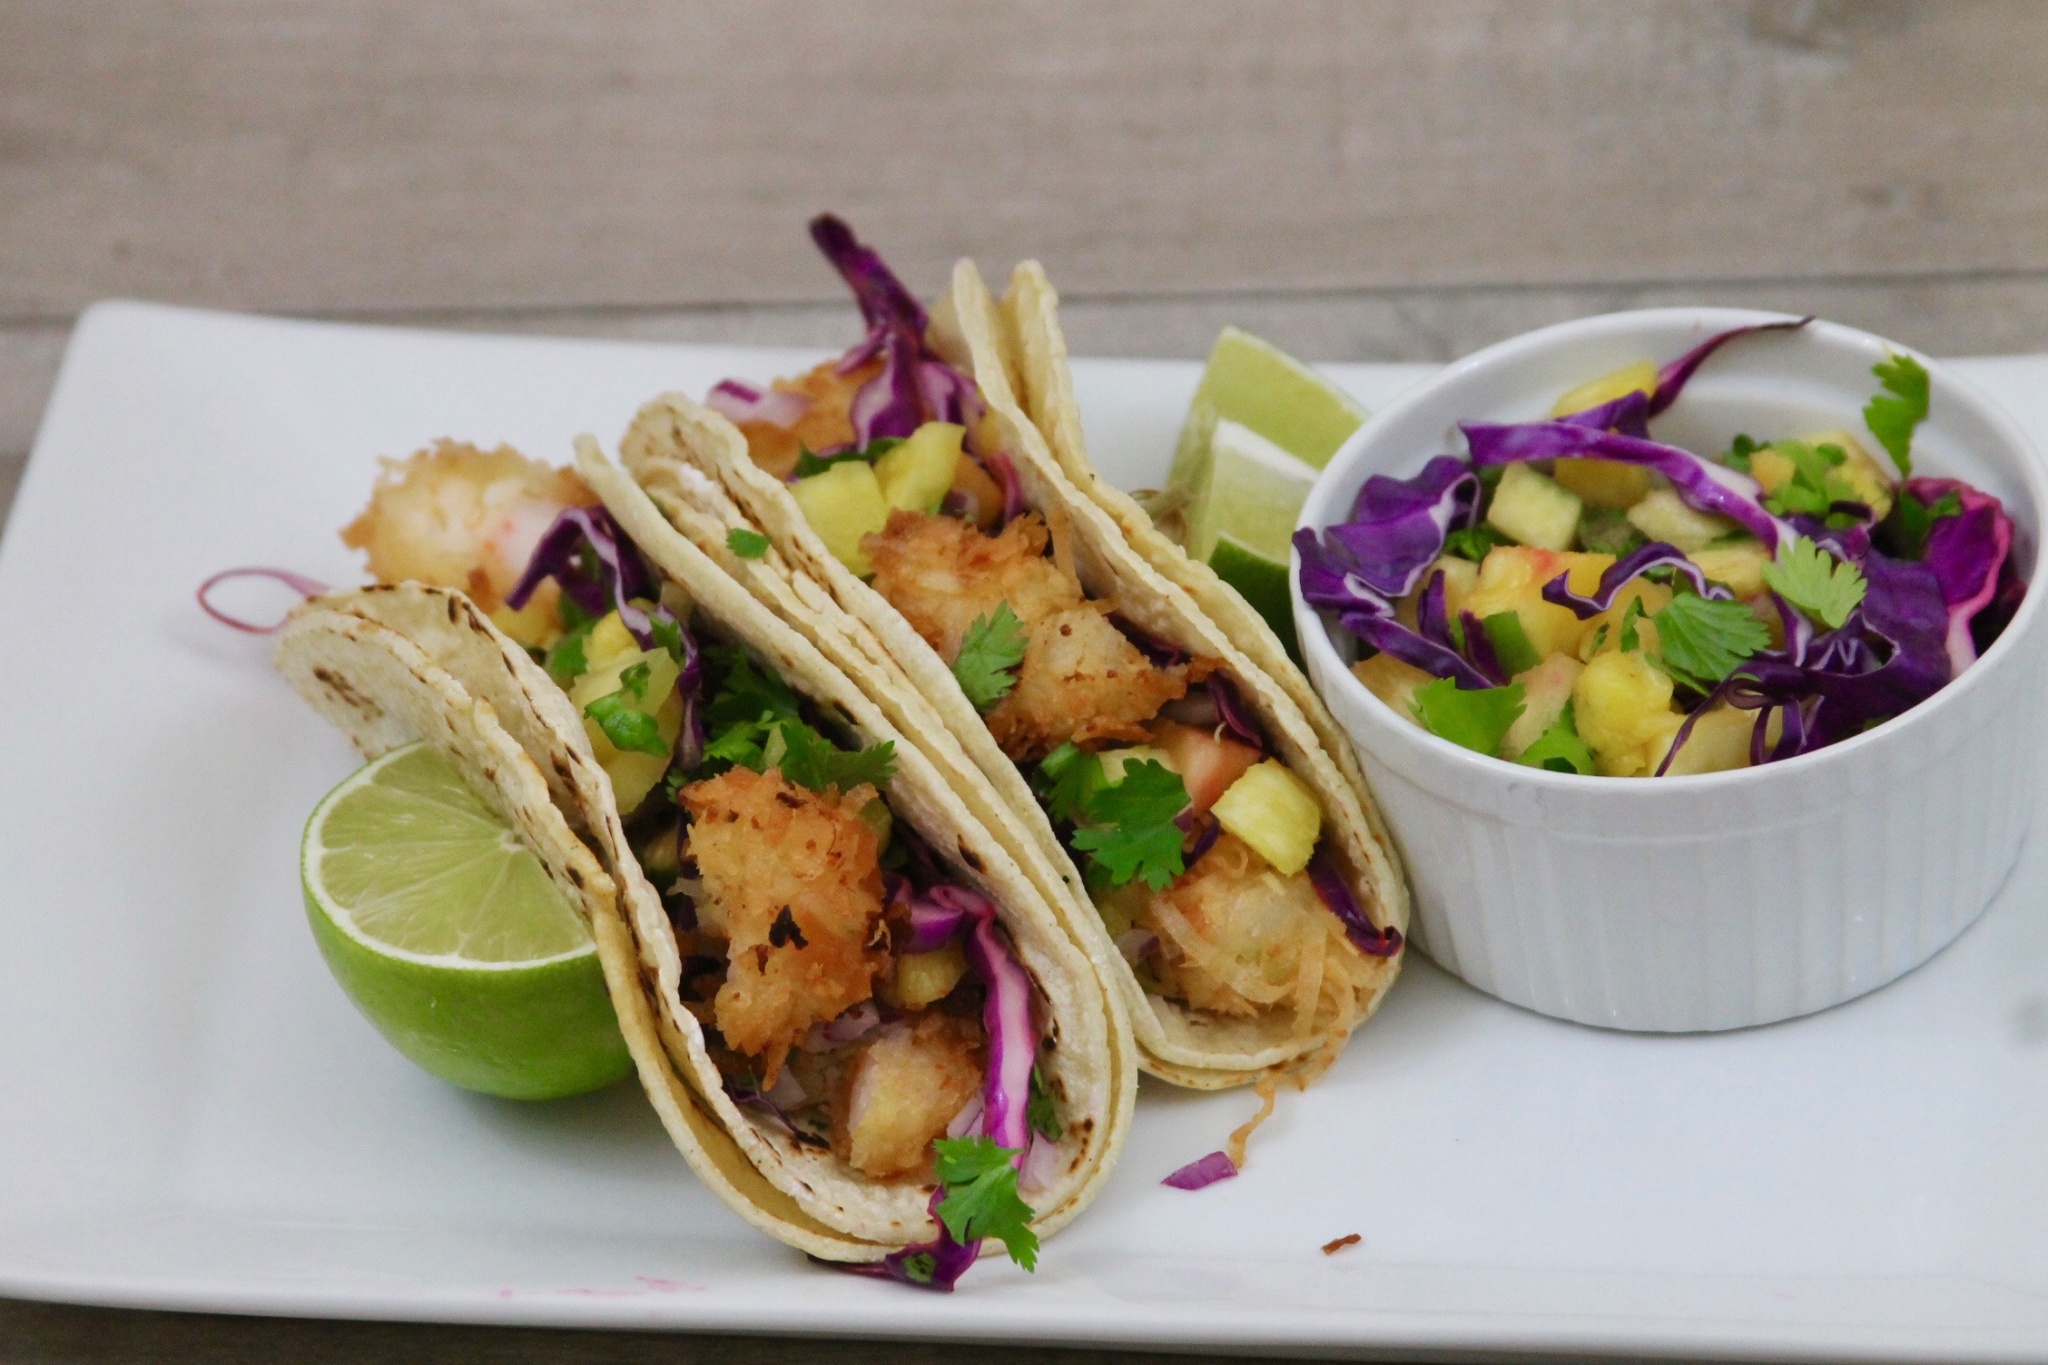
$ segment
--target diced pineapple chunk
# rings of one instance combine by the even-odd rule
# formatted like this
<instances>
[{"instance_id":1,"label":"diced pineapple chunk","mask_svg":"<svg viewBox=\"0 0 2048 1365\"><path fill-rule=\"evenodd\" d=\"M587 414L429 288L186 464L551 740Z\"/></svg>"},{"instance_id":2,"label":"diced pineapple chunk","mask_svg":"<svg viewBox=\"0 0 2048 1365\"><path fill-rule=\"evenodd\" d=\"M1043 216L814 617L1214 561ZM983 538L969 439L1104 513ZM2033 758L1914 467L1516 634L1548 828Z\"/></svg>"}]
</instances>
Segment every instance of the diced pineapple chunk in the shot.
<instances>
[{"instance_id":1,"label":"diced pineapple chunk","mask_svg":"<svg viewBox=\"0 0 2048 1365\"><path fill-rule=\"evenodd\" d=\"M1771 556L1757 539L1747 539L1690 552L1688 556L1709 579L1726 585L1738 599L1750 599L1763 591L1762 567L1771 561Z\"/></svg>"},{"instance_id":2,"label":"diced pineapple chunk","mask_svg":"<svg viewBox=\"0 0 2048 1365\"><path fill-rule=\"evenodd\" d=\"M958 940L930 952L901 954L895 961L893 976L884 986L882 992L885 1002L899 1009L918 1009L942 999L950 993L965 974L969 965Z\"/></svg>"},{"instance_id":3,"label":"diced pineapple chunk","mask_svg":"<svg viewBox=\"0 0 2048 1365\"><path fill-rule=\"evenodd\" d=\"M1686 505L1672 489L1656 489L1627 511L1628 520L1650 540L1665 542L1688 554L1741 529L1738 524L1726 518L1700 512Z\"/></svg>"},{"instance_id":4,"label":"diced pineapple chunk","mask_svg":"<svg viewBox=\"0 0 2048 1365\"><path fill-rule=\"evenodd\" d=\"M1750 766L1750 746L1757 713L1718 704L1696 718L1683 746L1672 759L1665 775L1678 776L1731 770ZM1670 749L1668 740L1657 753L1651 772Z\"/></svg>"},{"instance_id":5,"label":"diced pineapple chunk","mask_svg":"<svg viewBox=\"0 0 2048 1365\"><path fill-rule=\"evenodd\" d=\"M928 422L918 427L906 441L883 454L873 467L885 501L893 508L927 513L935 511L954 480L957 467L963 456L964 426L940 422Z\"/></svg>"},{"instance_id":6,"label":"diced pineapple chunk","mask_svg":"<svg viewBox=\"0 0 2048 1365\"><path fill-rule=\"evenodd\" d=\"M491 622L516 642L530 648L547 649L559 640L562 634L553 601L538 593L523 608L515 611L502 603L489 613Z\"/></svg>"},{"instance_id":7,"label":"diced pineapple chunk","mask_svg":"<svg viewBox=\"0 0 2048 1365\"><path fill-rule=\"evenodd\" d=\"M1293 875L1307 865L1321 830L1322 812L1311 790L1279 761L1270 759L1253 766L1225 792L1212 809L1223 829L1237 836L1284 875Z\"/></svg>"},{"instance_id":8,"label":"diced pineapple chunk","mask_svg":"<svg viewBox=\"0 0 2048 1365\"><path fill-rule=\"evenodd\" d=\"M682 703L675 689L680 672L674 658L664 649L641 651L634 644L633 651L587 671L569 690L569 698L581 714L595 700L620 691L622 673L638 664L645 664L649 672L639 697L627 696L629 706L653 718L665 747L672 747L682 727ZM620 751L596 720L584 715L584 729L599 762L610 776L621 815L629 815L642 803L666 771L670 760L667 752L657 755L636 750Z\"/></svg>"},{"instance_id":9,"label":"diced pineapple chunk","mask_svg":"<svg viewBox=\"0 0 2048 1365\"><path fill-rule=\"evenodd\" d=\"M1515 611L1530 643L1539 657L1560 653L1575 653L1586 627L1570 609L1543 600L1542 587L1561 573L1569 573L1569 585L1576 593L1589 594L1597 589L1601 574L1615 562L1611 555L1551 551L1519 546L1501 546L1490 551L1480 566L1478 582L1463 607L1482 619L1502 611Z\"/></svg>"},{"instance_id":10,"label":"diced pineapple chunk","mask_svg":"<svg viewBox=\"0 0 2048 1365\"><path fill-rule=\"evenodd\" d=\"M1632 392L1654 393L1658 382L1658 371L1653 363L1642 359L1573 388L1560 396L1550 412L1553 417L1562 417L1585 411L1622 397Z\"/></svg>"},{"instance_id":11,"label":"diced pineapple chunk","mask_svg":"<svg viewBox=\"0 0 2048 1365\"><path fill-rule=\"evenodd\" d=\"M1612 460L1561 458L1554 463L1553 477L1558 484L1579 496L1587 506L1612 510L1627 510L1650 492L1654 482L1650 471L1642 467Z\"/></svg>"},{"instance_id":12,"label":"diced pineapple chunk","mask_svg":"<svg viewBox=\"0 0 2048 1365\"><path fill-rule=\"evenodd\" d=\"M1480 566L1472 561L1453 556L1445 555L1438 558L1423 579L1424 589L1437 571L1445 574L1445 593L1447 613L1454 620L1466 606L1479 578Z\"/></svg>"},{"instance_id":13,"label":"diced pineapple chunk","mask_svg":"<svg viewBox=\"0 0 2048 1365\"><path fill-rule=\"evenodd\" d=\"M1600 773L1610 776L1641 776L1651 772L1684 718L1672 708L1673 682L1668 676L1649 665L1639 652L1598 654L1580 674L1573 688L1574 718L1581 737L1593 750Z\"/></svg>"},{"instance_id":14,"label":"diced pineapple chunk","mask_svg":"<svg viewBox=\"0 0 2048 1365\"><path fill-rule=\"evenodd\" d=\"M586 638L584 648L587 675L611 670L615 664L620 665L631 656L636 657L643 651L615 609L598 621ZM615 690L617 685L614 680L607 690ZM615 679L616 671L611 676Z\"/></svg>"},{"instance_id":15,"label":"diced pineapple chunk","mask_svg":"<svg viewBox=\"0 0 2048 1365\"><path fill-rule=\"evenodd\" d=\"M1833 445L1844 451L1845 461L1833 470L1854 492L1857 499L1869 505L1880 521L1890 511L1894 498L1893 480L1883 466L1853 434L1843 429L1828 429L1800 438L1802 444L1813 446ZM1797 468L1791 459L1774 448L1768 447L1752 453L1750 470L1768 496L1794 477Z\"/></svg>"},{"instance_id":16,"label":"diced pineapple chunk","mask_svg":"<svg viewBox=\"0 0 2048 1365\"><path fill-rule=\"evenodd\" d=\"M866 535L884 529L891 510L872 467L858 461L844 461L791 485L791 493L805 514L806 521L841 563L858 575L865 576L873 571L860 540Z\"/></svg>"},{"instance_id":17,"label":"diced pineapple chunk","mask_svg":"<svg viewBox=\"0 0 2048 1365\"><path fill-rule=\"evenodd\" d=\"M1574 685L1584 666L1570 655L1554 654L1514 678L1524 686L1524 710L1507 732L1502 745L1503 757L1517 758L1552 726L1572 698Z\"/></svg>"},{"instance_id":18,"label":"diced pineapple chunk","mask_svg":"<svg viewBox=\"0 0 2048 1365\"><path fill-rule=\"evenodd\" d=\"M1485 518L1492 527L1524 546L1560 551L1571 549L1583 504L1578 496L1524 463L1507 466Z\"/></svg>"},{"instance_id":19,"label":"diced pineapple chunk","mask_svg":"<svg viewBox=\"0 0 2048 1365\"><path fill-rule=\"evenodd\" d=\"M1368 689L1402 717L1414 724L1413 700L1415 691L1435 680L1431 675L1390 654L1382 652L1352 664L1352 672Z\"/></svg>"}]
</instances>

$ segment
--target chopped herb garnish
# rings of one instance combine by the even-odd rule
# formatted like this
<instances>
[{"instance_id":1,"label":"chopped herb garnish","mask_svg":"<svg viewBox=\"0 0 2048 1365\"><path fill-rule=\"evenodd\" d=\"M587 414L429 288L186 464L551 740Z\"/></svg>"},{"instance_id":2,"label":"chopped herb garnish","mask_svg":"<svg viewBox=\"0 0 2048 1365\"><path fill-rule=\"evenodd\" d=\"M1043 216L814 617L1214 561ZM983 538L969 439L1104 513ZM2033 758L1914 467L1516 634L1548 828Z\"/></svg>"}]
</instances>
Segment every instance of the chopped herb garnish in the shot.
<instances>
[{"instance_id":1,"label":"chopped herb garnish","mask_svg":"<svg viewBox=\"0 0 2048 1365\"><path fill-rule=\"evenodd\" d=\"M1504 687L1465 690L1457 688L1455 680L1445 678L1417 688L1412 705L1417 718L1428 731L1454 743L1490 757L1497 757L1506 733L1525 708L1523 683L1511 683Z\"/></svg>"},{"instance_id":2,"label":"chopped herb garnish","mask_svg":"<svg viewBox=\"0 0 2048 1365\"><path fill-rule=\"evenodd\" d=\"M628 689L623 686L618 690L595 699L585 707L584 715L596 722L609 741L622 752L643 752L659 757L669 754L669 745L663 738L654 718L635 708L628 699ZM644 663L640 681L643 689L646 680Z\"/></svg>"},{"instance_id":3,"label":"chopped herb garnish","mask_svg":"<svg viewBox=\"0 0 2048 1365\"><path fill-rule=\"evenodd\" d=\"M761 533L747 529L735 527L729 530L726 540L728 549L738 557L749 560L759 559L765 555L771 546L769 538Z\"/></svg>"},{"instance_id":4,"label":"chopped herb garnish","mask_svg":"<svg viewBox=\"0 0 2048 1365\"><path fill-rule=\"evenodd\" d=\"M1089 798L1102 783L1104 776L1100 760L1070 742L1063 744L1039 763L1037 784L1050 816L1055 821L1071 823L1084 819Z\"/></svg>"},{"instance_id":5,"label":"chopped herb garnish","mask_svg":"<svg viewBox=\"0 0 2048 1365\"><path fill-rule=\"evenodd\" d=\"M1187 789L1179 774L1151 759L1126 763L1118 783L1100 786L1088 796L1084 813L1088 823L1073 835L1074 847L1090 853L1092 861L1103 869L1115 886L1141 877L1153 890L1162 890L1184 871L1182 845L1185 835L1173 820L1189 803Z\"/></svg>"},{"instance_id":6,"label":"chopped herb garnish","mask_svg":"<svg viewBox=\"0 0 2048 1365\"><path fill-rule=\"evenodd\" d=\"M1634 652L1640 649L1640 641L1637 622L1643 613L1642 601L1639 596L1631 598L1624 612L1617 641L1617 650L1623 653Z\"/></svg>"},{"instance_id":7,"label":"chopped herb garnish","mask_svg":"<svg viewBox=\"0 0 2048 1365\"><path fill-rule=\"evenodd\" d=\"M987 1137L934 1139L936 1172L946 1193L936 1212L949 1234L961 1244L989 1238L1000 1239L1015 1262L1028 1271L1035 1269L1039 1238L1029 1226L1034 1210L1019 1196L1014 1158L1019 1154Z\"/></svg>"},{"instance_id":8,"label":"chopped herb garnish","mask_svg":"<svg viewBox=\"0 0 2048 1365\"><path fill-rule=\"evenodd\" d=\"M887 437L874 439L866 447L845 450L829 456L821 456L801 447L794 474L798 479L816 475L837 464L855 462L871 464L889 451L902 443L904 438Z\"/></svg>"},{"instance_id":9,"label":"chopped herb garnish","mask_svg":"<svg viewBox=\"0 0 2048 1365\"><path fill-rule=\"evenodd\" d=\"M550 676L559 684L566 688L588 671L586 642L596 623L594 618L585 617L557 642L547 653L545 665Z\"/></svg>"},{"instance_id":10,"label":"chopped herb garnish","mask_svg":"<svg viewBox=\"0 0 2048 1365\"><path fill-rule=\"evenodd\" d=\"M644 700L648 683L650 679L650 666L643 660L630 666L622 671L619 678L620 688L631 693L636 700Z\"/></svg>"},{"instance_id":11,"label":"chopped herb garnish","mask_svg":"<svg viewBox=\"0 0 2048 1365\"><path fill-rule=\"evenodd\" d=\"M1679 681L1704 693L1770 644L1769 628L1743 602L1712 600L1686 592L1650 617L1656 625L1660 654L1654 661Z\"/></svg>"},{"instance_id":12,"label":"chopped herb garnish","mask_svg":"<svg viewBox=\"0 0 2048 1365\"><path fill-rule=\"evenodd\" d=\"M1924 366L1910 356L1891 355L1871 369L1886 392L1873 398L1862 410L1866 426L1890 455L1904 477L1910 477L1912 472L1910 449L1913 432L1928 415L1930 403L1930 378Z\"/></svg>"},{"instance_id":13,"label":"chopped herb garnish","mask_svg":"<svg viewBox=\"0 0 2048 1365\"><path fill-rule=\"evenodd\" d=\"M1864 597L1867 585L1857 565L1837 560L1831 554L1803 536L1796 536L1780 548L1776 561L1763 565L1762 574L1766 583L1784 599L1814 619L1834 629L1842 626Z\"/></svg>"},{"instance_id":14,"label":"chopped herb garnish","mask_svg":"<svg viewBox=\"0 0 2048 1365\"><path fill-rule=\"evenodd\" d=\"M764 746L764 767L778 767L788 781L821 793L832 790L849 791L865 783L883 787L893 778L895 759L892 741L855 751L843 750L801 720L783 720L776 723L775 735L781 741L779 754L770 754L775 745Z\"/></svg>"},{"instance_id":15,"label":"chopped herb garnish","mask_svg":"<svg viewBox=\"0 0 2048 1365\"><path fill-rule=\"evenodd\" d=\"M1766 443L1759 442L1745 434L1737 434L1733 439L1730 450L1723 456L1723 463L1730 467L1747 474L1752 472L1751 458L1756 451L1764 448Z\"/></svg>"},{"instance_id":16,"label":"chopped herb garnish","mask_svg":"<svg viewBox=\"0 0 2048 1365\"><path fill-rule=\"evenodd\" d=\"M1904 487L1897 490L1892 510L1877 529L1876 536L1882 548L1902 559L1918 561L1924 557L1927 538L1935 522L1945 517L1959 515L1962 509L1959 495L1952 490L1944 494L1931 505L1926 504Z\"/></svg>"},{"instance_id":17,"label":"chopped herb garnish","mask_svg":"<svg viewBox=\"0 0 2048 1365\"><path fill-rule=\"evenodd\" d=\"M1843 477L1834 472L1847 461L1847 453L1841 446L1830 443L1815 445L1798 441L1784 441L1769 447L1771 451L1791 461L1795 470L1794 477L1783 483L1764 500L1765 508L1780 516L1802 514L1822 519L1830 519L1830 509L1838 502L1861 502L1864 496Z\"/></svg>"},{"instance_id":18,"label":"chopped herb garnish","mask_svg":"<svg viewBox=\"0 0 2048 1365\"><path fill-rule=\"evenodd\" d=\"M1541 661L1541 657L1528 638L1516 611L1510 610L1487 616L1482 624L1496 658L1507 675L1512 676L1536 667Z\"/></svg>"},{"instance_id":19,"label":"chopped herb garnish","mask_svg":"<svg viewBox=\"0 0 2048 1365\"><path fill-rule=\"evenodd\" d=\"M1030 1095L1027 1112L1027 1120L1034 1131L1050 1141L1057 1141L1063 1136L1063 1126L1059 1117L1056 1101L1046 1086L1039 1068L1034 1065L1030 1079Z\"/></svg>"},{"instance_id":20,"label":"chopped herb garnish","mask_svg":"<svg viewBox=\"0 0 2048 1365\"><path fill-rule=\"evenodd\" d=\"M1492 548L1514 543L1488 525L1482 524L1450 531L1445 538L1443 553L1473 562L1481 562Z\"/></svg>"},{"instance_id":21,"label":"chopped herb garnish","mask_svg":"<svg viewBox=\"0 0 2048 1365\"><path fill-rule=\"evenodd\" d=\"M1015 670L1022 661L1029 635L1006 601L999 603L992 614L977 617L968 628L951 668L965 695L978 710L986 712L1005 696L1016 684Z\"/></svg>"},{"instance_id":22,"label":"chopped herb garnish","mask_svg":"<svg viewBox=\"0 0 2048 1365\"><path fill-rule=\"evenodd\" d=\"M1545 732L1525 749L1516 761L1525 765L1553 771L1591 775L1596 772L1594 755L1577 732L1572 704L1568 701L1557 718Z\"/></svg>"}]
</instances>

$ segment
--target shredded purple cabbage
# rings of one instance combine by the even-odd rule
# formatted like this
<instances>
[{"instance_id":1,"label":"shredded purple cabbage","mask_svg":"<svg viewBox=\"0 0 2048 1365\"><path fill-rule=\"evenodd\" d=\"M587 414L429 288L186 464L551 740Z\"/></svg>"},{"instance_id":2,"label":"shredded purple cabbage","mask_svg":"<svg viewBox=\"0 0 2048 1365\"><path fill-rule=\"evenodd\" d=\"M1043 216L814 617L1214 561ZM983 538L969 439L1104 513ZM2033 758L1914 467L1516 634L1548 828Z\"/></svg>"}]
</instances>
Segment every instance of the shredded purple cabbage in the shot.
<instances>
[{"instance_id":1,"label":"shredded purple cabbage","mask_svg":"<svg viewBox=\"0 0 2048 1365\"><path fill-rule=\"evenodd\" d=\"M1367 479L1357 498L1350 521L1330 527L1327 535L1348 551L1353 572L1381 596L1395 599L1412 592L1429 566L1441 553L1448 530L1470 524L1477 509L1480 482L1464 461L1447 454L1432 458L1414 479L1403 481L1378 473Z\"/></svg>"},{"instance_id":2,"label":"shredded purple cabbage","mask_svg":"<svg viewBox=\"0 0 2048 1365\"><path fill-rule=\"evenodd\" d=\"M1439 678L1453 678L1461 689L1485 689L1495 683L1447 644L1432 640L1399 622L1395 604L1354 571L1346 547L1319 539L1313 529L1301 528L1294 534L1294 544L1300 560L1299 581L1303 597L1312 606L1335 613L1339 625L1374 648L1383 651Z\"/></svg>"},{"instance_id":3,"label":"shredded purple cabbage","mask_svg":"<svg viewBox=\"0 0 2048 1365\"><path fill-rule=\"evenodd\" d=\"M812 401L806 394L770 388L764 389L737 379L727 379L714 386L707 395L706 405L735 423L764 423L786 429L793 427L809 408Z\"/></svg>"},{"instance_id":4,"label":"shredded purple cabbage","mask_svg":"<svg viewBox=\"0 0 2048 1365\"><path fill-rule=\"evenodd\" d=\"M644 649L655 647L649 614L631 599L657 600L659 592L653 570L603 506L564 508L540 539L519 581L505 598L508 607L522 610L542 581L553 577L562 591L586 616L599 617L616 608L623 624Z\"/></svg>"},{"instance_id":5,"label":"shredded purple cabbage","mask_svg":"<svg viewBox=\"0 0 2048 1365\"><path fill-rule=\"evenodd\" d=\"M1738 327L1715 334L1660 369L1656 390L1647 401L1647 416L1654 417L1668 409L1676 400L1689 380L1704 362L1724 345L1739 338L1766 332L1801 330L1815 319L1809 315L1801 318Z\"/></svg>"},{"instance_id":6,"label":"shredded purple cabbage","mask_svg":"<svg viewBox=\"0 0 2048 1365\"><path fill-rule=\"evenodd\" d=\"M1235 1177L1240 1173L1225 1151L1214 1151L1178 1169L1163 1179L1162 1184L1173 1188L1190 1191L1200 1190L1219 1181Z\"/></svg>"},{"instance_id":7,"label":"shredded purple cabbage","mask_svg":"<svg viewBox=\"0 0 2048 1365\"><path fill-rule=\"evenodd\" d=\"M1961 504L1960 514L1936 520L1928 534L1922 561L1934 570L1948 612L1945 645L1953 670L1959 673L1979 655L1972 628L1976 617L1994 602L1999 592L2013 541L2013 525L1998 500L1956 480L1918 478L1907 481L1904 489L1927 507L1953 492Z\"/></svg>"},{"instance_id":8,"label":"shredded purple cabbage","mask_svg":"<svg viewBox=\"0 0 2048 1365\"><path fill-rule=\"evenodd\" d=\"M1677 548L1662 542L1650 542L1629 553L1604 571L1595 592L1590 596L1583 596L1570 591L1568 572L1543 585L1542 596L1547 602L1570 608L1582 621L1610 609L1616 596L1623 587L1653 569L1668 568L1687 578L1700 596L1715 600L1733 600L1733 593L1724 586L1711 582L1702 570Z\"/></svg>"},{"instance_id":9,"label":"shredded purple cabbage","mask_svg":"<svg viewBox=\"0 0 2048 1365\"><path fill-rule=\"evenodd\" d=\"M983 1022L989 1038L990 1051L984 1094L983 1134L1022 1156L1029 1144L1031 1131L1028 1120L1031 1073L1036 1059L1037 1033L1032 1014L1030 978L1014 956L998 925L995 905L982 893L958 887L940 887L927 894L957 904L969 922L966 944L967 958L986 989Z\"/></svg>"},{"instance_id":10,"label":"shredded purple cabbage","mask_svg":"<svg viewBox=\"0 0 2048 1365\"><path fill-rule=\"evenodd\" d=\"M1403 936L1395 926L1377 927L1360 905L1327 848L1318 848L1308 864L1311 881L1320 899L1345 925L1347 936L1356 948L1368 956L1385 958L1397 955L1403 944Z\"/></svg>"},{"instance_id":11,"label":"shredded purple cabbage","mask_svg":"<svg viewBox=\"0 0 2048 1365\"><path fill-rule=\"evenodd\" d=\"M864 1263L833 1262L812 1257L820 1264L839 1270L940 1292L952 1292L960 1278L972 1267L979 1254L981 1243L979 1239L965 1243L956 1242L937 1214L938 1207L946 1195L942 1187L934 1191L929 1208L939 1231L935 1241L911 1245L876 1262Z\"/></svg>"},{"instance_id":12,"label":"shredded purple cabbage","mask_svg":"<svg viewBox=\"0 0 2048 1365\"><path fill-rule=\"evenodd\" d=\"M1269 752L1269 745L1257 720L1244 705L1234 684L1221 673L1213 673L1206 681L1207 692L1213 703L1217 721L1234 738L1264 753Z\"/></svg>"}]
</instances>

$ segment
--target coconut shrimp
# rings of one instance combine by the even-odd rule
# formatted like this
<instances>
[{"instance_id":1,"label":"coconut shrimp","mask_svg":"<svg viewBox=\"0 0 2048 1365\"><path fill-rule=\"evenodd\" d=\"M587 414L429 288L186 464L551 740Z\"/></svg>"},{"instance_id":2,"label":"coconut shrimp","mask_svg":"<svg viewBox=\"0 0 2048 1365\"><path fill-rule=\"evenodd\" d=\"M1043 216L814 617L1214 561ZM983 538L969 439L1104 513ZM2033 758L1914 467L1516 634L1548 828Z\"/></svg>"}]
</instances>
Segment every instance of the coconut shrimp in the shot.
<instances>
[{"instance_id":1,"label":"coconut shrimp","mask_svg":"<svg viewBox=\"0 0 2048 1365\"><path fill-rule=\"evenodd\" d=\"M727 973L714 1001L714 1021L729 1047L763 1062L762 1088L774 1085L788 1052L817 1025L872 997L875 979L889 964L890 933L884 921L879 836L859 813L877 794L865 784L848 793L820 794L792 784L775 771L764 774L737 768L682 789L681 803L692 819L687 854L696 863L703 888L696 907L702 932L726 939Z\"/></svg>"},{"instance_id":2,"label":"coconut shrimp","mask_svg":"<svg viewBox=\"0 0 2048 1365\"><path fill-rule=\"evenodd\" d=\"M985 1033L977 1021L934 1013L883 1027L862 1044L848 1073L835 1132L844 1159L870 1177L889 1178L922 1170L928 1164L933 1140L944 1135L950 1122L981 1089L984 1072Z\"/></svg>"},{"instance_id":3,"label":"coconut shrimp","mask_svg":"<svg viewBox=\"0 0 2048 1365\"><path fill-rule=\"evenodd\" d=\"M1234 1017L1253 1017L1275 1008L1292 1007L1300 1031L1308 1033L1327 995L1340 995L1340 1007L1352 994L1349 976L1359 955L1345 950L1342 926L1322 904L1306 874L1283 875L1235 836L1225 833L1201 860L1172 886L1153 897L1137 923L1159 934L1161 950L1151 967L1163 991L1196 1008Z\"/></svg>"},{"instance_id":4,"label":"coconut shrimp","mask_svg":"<svg viewBox=\"0 0 2048 1365\"><path fill-rule=\"evenodd\" d=\"M885 528L862 542L875 569L874 586L945 660L954 660L971 625L1006 603L1029 633L1015 688L987 714L988 725L1006 754L1019 761L1036 760L1066 742L1086 743L1144 738L1144 724L1166 703L1185 695L1191 672L1190 665L1154 666L1109 619L1114 601L1087 599L1073 570L1046 553L1051 533L1036 512L1016 518L992 537L955 518L894 512Z\"/></svg>"},{"instance_id":5,"label":"coconut shrimp","mask_svg":"<svg viewBox=\"0 0 2048 1365\"><path fill-rule=\"evenodd\" d=\"M505 445L491 451L443 439L403 461L386 459L369 505L340 535L345 544L368 552L368 571L380 582L414 581L464 591L485 612L495 612L520 578L540 539L565 507L595 505L599 500L574 472L534 461ZM548 603L553 603L553 584L548 584Z\"/></svg>"}]
</instances>

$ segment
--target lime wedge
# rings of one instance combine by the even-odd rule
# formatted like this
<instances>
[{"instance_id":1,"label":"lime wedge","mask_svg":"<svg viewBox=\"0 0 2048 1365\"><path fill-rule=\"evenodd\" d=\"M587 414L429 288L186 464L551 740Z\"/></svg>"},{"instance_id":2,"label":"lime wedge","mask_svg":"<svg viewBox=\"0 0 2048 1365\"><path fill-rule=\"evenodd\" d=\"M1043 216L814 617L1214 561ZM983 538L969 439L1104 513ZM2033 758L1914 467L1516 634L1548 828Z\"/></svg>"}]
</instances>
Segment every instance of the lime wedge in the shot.
<instances>
[{"instance_id":1,"label":"lime wedge","mask_svg":"<svg viewBox=\"0 0 2048 1365\"><path fill-rule=\"evenodd\" d=\"M1221 419L1243 425L1318 471L1344 442L1366 419L1368 413L1353 399L1313 369L1261 339L1234 327L1224 327L1215 342L1178 443L1169 484L1192 483L1215 423Z\"/></svg>"},{"instance_id":2,"label":"lime wedge","mask_svg":"<svg viewBox=\"0 0 2048 1365\"><path fill-rule=\"evenodd\" d=\"M1191 490L1186 549L1195 558L1211 561L1217 542L1226 534L1246 550L1284 564L1299 511L1316 476L1316 471L1248 428L1226 419L1217 422L1211 434L1206 483Z\"/></svg>"},{"instance_id":3,"label":"lime wedge","mask_svg":"<svg viewBox=\"0 0 2048 1365\"><path fill-rule=\"evenodd\" d=\"M333 974L357 1007L398 1050L425 1070L460 1087L512 1098L553 1098L608 1086L632 1071L588 927L529 847L465 782L451 762L423 743L388 752L356 772L320 802L307 823L300 852L303 890L314 937Z\"/></svg>"}]
</instances>

